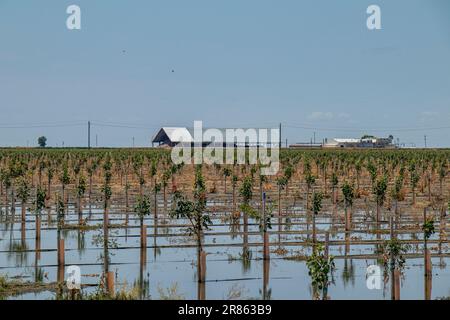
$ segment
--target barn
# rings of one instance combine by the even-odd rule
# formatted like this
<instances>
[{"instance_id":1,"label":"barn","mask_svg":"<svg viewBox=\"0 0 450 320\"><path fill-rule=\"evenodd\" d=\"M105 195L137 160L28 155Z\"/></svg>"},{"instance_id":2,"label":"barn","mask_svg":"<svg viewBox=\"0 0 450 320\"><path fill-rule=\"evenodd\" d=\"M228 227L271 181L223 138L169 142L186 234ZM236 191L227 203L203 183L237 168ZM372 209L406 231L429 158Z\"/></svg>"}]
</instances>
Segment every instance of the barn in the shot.
<instances>
[{"instance_id":1,"label":"barn","mask_svg":"<svg viewBox=\"0 0 450 320\"><path fill-rule=\"evenodd\" d=\"M152 146L165 147L173 147L179 144L188 144L193 146L194 142L194 129L185 127L162 127L157 131L152 140ZM276 143L261 142L251 143L248 140L248 135L243 137L237 138L232 143L226 142L216 144L216 146L231 147L272 147L276 144L278 147L278 139ZM234 133L238 130L250 134L250 130L254 130L253 132L258 136L260 130L266 130L269 136L270 136L271 129L266 128L260 129L238 129L228 128L226 129L212 129L219 133L221 132L224 142L229 132ZM210 146L214 146L214 142L210 139L203 139L202 144L203 147Z\"/></svg>"},{"instance_id":2,"label":"barn","mask_svg":"<svg viewBox=\"0 0 450 320\"><path fill-rule=\"evenodd\" d=\"M191 144L193 140L193 133L188 128L184 127L162 127L155 135L152 140L152 145L173 147L179 143L183 142Z\"/></svg>"}]
</instances>

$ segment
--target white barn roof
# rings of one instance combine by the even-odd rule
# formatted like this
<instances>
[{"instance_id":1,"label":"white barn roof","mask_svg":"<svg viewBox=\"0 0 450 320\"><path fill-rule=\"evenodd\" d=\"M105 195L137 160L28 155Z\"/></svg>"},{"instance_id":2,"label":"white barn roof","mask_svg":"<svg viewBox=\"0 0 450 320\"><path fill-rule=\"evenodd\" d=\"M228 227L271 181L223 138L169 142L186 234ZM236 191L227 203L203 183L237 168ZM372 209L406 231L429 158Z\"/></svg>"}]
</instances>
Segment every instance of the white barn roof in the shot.
<instances>
[{"instance_id":1,"label":"white barn roof","mask_svg":"<svg viewBox=\"0 0 450 320\"><path fill-rule=\"evenodd\" d=\"M186 127L163 127L162 129L166 134L172 142L192 142L193 140L193 136L192 138L191 134Z\"/></svg>"}]
</instances>

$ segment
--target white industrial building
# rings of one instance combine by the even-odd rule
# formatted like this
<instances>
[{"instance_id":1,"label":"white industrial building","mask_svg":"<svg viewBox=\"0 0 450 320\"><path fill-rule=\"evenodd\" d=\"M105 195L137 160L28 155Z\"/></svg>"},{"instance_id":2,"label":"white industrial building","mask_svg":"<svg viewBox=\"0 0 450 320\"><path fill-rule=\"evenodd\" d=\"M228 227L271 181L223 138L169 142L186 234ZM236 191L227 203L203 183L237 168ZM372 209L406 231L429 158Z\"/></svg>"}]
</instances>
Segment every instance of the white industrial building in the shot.
<instances>
[{"instance_id":1,"label":"white industrial building","mask_svg":"<svg viewBox=\"0 0 450 320\"><path fill-rule=\"evenodd\" d=\"M325 148L393 148L397 147L392 143L393 139L392 135L387 138L379 138L371 136L365 136L359 139L351 138L334 138L329 140L325 139L323 146Z\"/></svg>"}]
</instances>

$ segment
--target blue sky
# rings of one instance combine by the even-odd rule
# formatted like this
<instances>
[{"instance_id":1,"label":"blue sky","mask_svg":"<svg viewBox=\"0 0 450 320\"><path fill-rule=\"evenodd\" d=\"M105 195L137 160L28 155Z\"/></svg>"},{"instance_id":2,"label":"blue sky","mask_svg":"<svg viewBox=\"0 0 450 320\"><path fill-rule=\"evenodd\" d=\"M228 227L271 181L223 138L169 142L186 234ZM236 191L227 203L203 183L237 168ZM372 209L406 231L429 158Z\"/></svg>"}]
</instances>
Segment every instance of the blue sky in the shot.
<instances>
[{"instance_id":1,"label":"blue sky","mask_svg":"<svg viewBox=\"0 0 450 320\"><path fill-rule=\"evenodd\" d=\"M158 126L192 126L194 120L202 120L207 127L268 127L283 123L283 135L290 143L310 140L315 131L318 142L327 137L358 137L365 133L383 136L392 134L403 142L423 146L425 133L430 146L449 147L450 119L450 2L446 0L400 0L394 1L332 0L271 0L157 0L88 0L40 0L0 0L0 146L35 145L38 135L47 135L49 145L82 146L86 144L86 120L93 120L92 139L95 145L95 134L101 146L130 146L134 135L136 145L147 146ZM82 31L69 31L66 27L66 8L72 4L80 5L82 12ZM369 31L366 26L366 9L371 3L381 6L382 30Z\"/></svg>"}]
</instances>

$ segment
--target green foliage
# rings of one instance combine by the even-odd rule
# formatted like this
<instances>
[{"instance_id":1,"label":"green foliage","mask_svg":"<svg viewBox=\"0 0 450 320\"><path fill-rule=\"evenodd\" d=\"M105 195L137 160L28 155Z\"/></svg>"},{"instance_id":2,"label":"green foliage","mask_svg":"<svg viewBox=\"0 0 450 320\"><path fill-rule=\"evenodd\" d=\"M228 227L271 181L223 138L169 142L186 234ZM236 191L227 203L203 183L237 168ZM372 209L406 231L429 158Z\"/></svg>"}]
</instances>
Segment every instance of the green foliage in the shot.
<instances>
[{"instance_id":1,"label":"green foliage","mask_svg":"<svg viewBox=\"0 0 450 320\"><path fill-rule=\"evenodd\" d=\"M377 169L375 165L371 162L370 161L367 165L367 169L370 175L372 183L374 183L376 179L377 173Z\"/></svg>"},{"instance_id":2,"label":"green foliage","mask_svg":"<svg viewBox=\"0 0 450 320\"><path fill-rule=\"evenodd\" d=\"M387 186L387 178L388 177L384 176L383 177L376 181L376 183L373 188L373 192L376 198L376 201L379 206L382 206L384 203L386 196Z\"/></svg>"},{"instance_id":3,"label":"green foliage","mask_svg":"<svg viewBox=\"0 0 450 320\"><path fill-rule=\"evenodd\" d=\"M30 196L30 191L31 193L30 187L28 183L25 178L23 178L19 180L17 191L17 195L20 200L24 203L27 201Z\"/></svg>"},{"instance_id":4,"label":"green foliage","mask_svg":"<svg viewBox=\"0 0 450 320\"><path fill-rule=\"evenodd\" d=\"M82 197L85 194L86 190L86 181L83 175L81 175L78 180L77 189L77 193L78 197Z\"/></svg>"},{"instance_id":5,"label":"green foliage","mask_svg":"<svg viewBox=\"0 0 450 320\"><path fill-rule=\"evenodd\" d=\"M70 175L69 175L67 163L66 162L63 166L62 172L60 177L60 181L63 185L67 185L71 182Z\"/></svg>"},{"instance_id":6,"label":"green foliage","mask_svg":"<svg viewBox=\"0 0 450 320\"><path fill-rule=\"evenodd\" d=\"M159 183L157 183L155 184L153 190L154 188L154 193L156 194L161 191L161 184Z\"/></svg>"},{"instance_id":7,"label":"green foliage","mask_svg":"<svg viewBox=\"0 0 450 320\"><path fill-rule=\"evenodd\" d=\"M112 170L112 165L110 157L107 157L103 165L104 175L104 183L101 190L103 194L104 198L104 205L106 209L107 203L107 201L111 199L112 195L112 189L110 185L112 177L111 168Z\"/></svg>"},{"instance_id":8,"label":"green foliage","mask_svg":"<svg viewBox=\"0 0 450 320\"><path fill-rule=\"evenodd\" d=\"M332 178L331 179L332 185L333 187L337 187L338 185L338 177L336 173L337 172L333 172L332 174Z\"/></svg>"},{"instance_id":9,"label":"green foliage","mask_svg":"<svg viewBox=\"0 0 450 320\"><path fill-rule=\"evenodd\" d=\"M394 185L391 191L391 194L392 198L396 200L400 200L401 194L401 190L403 186L404 176L404 174L402 170L400 170L400 172L398 176L395 180L395 181Z\"/></svg>"},{"instance_id":10,"label":"green foliage","mask_svg":"<svg viewBox=\"0 0 450 320\"><path fill-rule=\"evenodd\" d=\"M282 177L278 177L276 181L277 181L277 184L280 190L283 190L286 186L288 182L287 178L284 176L280 176Z\"/></svg>"},{"instance_id":11,"label":"green foliage","mask_svg":"<svg viewBox=\"0 0 450 320\"><path fill-rule=\"evenodd\" d=\"M325 247L321 244L317 244L316 248L314 249L312 254L307 260L307 266L309 270L309 275L311 278L313 287L317 289L322 290L328 286L330 282L329 277L330 279L331 274L335 268L334 259L332 256L326 257L325 254Z\"/></svg>"},{"instance_id":12,"label":"green foliage","mask_svg":"<svg viewBox=\"0 0 450 320\"><path fill-rule=\"evenodd\" d=\"M284 178L285 176L288 182L291 178L294 172L293 166L289 165L285 168L284 173Z\"/></svg>"},{"instance_id":13,"label":"green foliage","mask_svg":"<svg viewBox=\"0 0 450 320\"><path fill-rule=\"evenodd\" d=\"M194 185L194 201L190 200L180 192L176 191L174 194L175 207L170 212L171 217L188 219L191 225L188 229L189 235L196 235L200 244L199 237L204 230L209 230L209 227L212 223L209 214L205 212L206 206L206 189L203 177L201 171L201 167L197 167Z\"/></svg>"},{"instance_id":14,"label":"green foliage","mask_svg":"<svg viewBox=\"0 0 450 320\"><path fill-rule=\"evenodd\" d=\"M352 206L353 205L354 195L354 186L350 184L346 181L342 187L342 191L344 196L345 201L348 206Z\"/></svg>"},{"instance_id":15,"label":"green foliage","mask_svg":"<svg viewBox=\"0 0 450 320\"><path fill-rule=\"evenodd\" d=\"M243 199L243 203L247 205L249 205L250 201L252 198L253 194L252 190L253 186L253 181L251 177L247 176L248 177L245 177L241 186L239 192Z\"/></svg>"},{"instance_id":16,"label":"green foliage","mask_svg":"<svg viewBox=\"0 0 450 320\"><path fill-rule=\"evenodd\" d=\"M8 189L11 185L11 178L8 171L3 168L0 171L0 180L3 185Z\"/></svg>"},{"instance_id":17,"label":"green foliage","mask_svg":"<svg viewBox=\"0 0 450 320\"><path fill-rule=\"evenodd\" d=\"M170 212L170 217L179 219L181 218L188 219L191 225L188 229L189 235L199 235L205 230L209 230L209 226L213 224L208 214L203 212L205 207L203 201L193 201L186 199L188 198L178 191L174 193L175 208Z\"/></svg>"},{"instance_id":18,"label":"green foliage","mask_svg":"<svg viewBox=\"0 0 450 320\"><path fill-rule=\"evenodd\" d=\"M383 255L383 259L385 268L391 271L395 269L402 270L404 267L406 261L404 256L411 248L411 246L407 244L403 244L397 239L392 239L384 242L379 248L377 252L378 253Z\"/></svg>"},{"instance_id":19,"label":"green foliage","mask_svg":"<svg viewBox=\"0 0 450 320\"><path fill-rule=\"evenodd\" d=\"M45 207L45 205L46 191L38 187L37 191L36 192L35 208L35 213L37 214L41 214L42 211Z\"/></svg>"},{"instance_id":20,"label":"green foliage","mask_svg":"<svg viewBox=\"0 0 450 320\"><path fill-rule=\"evenodd\" d=\"M309 189L310 188L315 184L316 179L314 175L313 175L308 171L305 178L306 183Z\"/></svg>"},{"instance_id":21,"label":"green foliage","mask_svg":"<svg viewBox=\"0 0 450 320\"><path fill-rule=\"evenodd\" d=\"M39 147L44 148L46 147L47 143L47 138L44 136L42 136L38 138L38 143Z\"/></svg>"},{"instance_id":22,"label":"green foliage","mask_svg":"<svg viewBox=\"0 0 450 320\"><path fill-rule=\"evenodd\" d=\"M58 223L59 221L60 223L63 218L64 220L65 208L65 204L63 200L58 196L56 202L56 209Z\"/></svg>"},{"instance_id":23,"label":"green foliage","mask_svg":"<svg viewBox=\"0 0 450 320\"><path fill-rule=\"evenodd\" d=\"M313 213L316 215L321 211L322 207L323 194L320 192L314 192L313 197L313 205L312 210L313 208Z\"/></svg>"},{"instance_id":24,"label":"green foliage","mask_svg":"<svg viewBox=\"0 0 450 320\"><path fill-rule=\"evenodd\" d=\"M224 168L223 168L222 172L224 177L226 178L230 176L232 174L232 170L230 168L226 167Z\"/></svg>"},{"instance_id":25,"label":"green foliage","mask_svg":"<svg viewBox=\"0 0 450 320\"><path fill-rule=\"evenodd\" d=\"M142 219L143 218L151 213L151 204L150 200L148 196L140 196L139 198L138 196L137 202L134 208L135 213L139 216L138 217Z\"/></svg>"},{"instance_id":26,"label":"green foliage","mask_svg":"<svg viewBox=\"0 0 450 320\"><path fill-rule=\"evenodd\" d=\"M427 241L435 232L434 220L432 218L428 218L424 223L422 226L422 231L424 232L424 236Z\"/></svg>"},{"instance_id":27,"label":"green foliage","mask_svg":"<svg viewBox=\"0 0 450 320\"><path fill-rule=\"evenodd\" d=\"M233 185L231 186L236 187L238 179L237 175L232 175L232 180L231 178L232 184Z\"/></svg>"},{"instance_id":28,"label":"green foliage","mask_svg":"<svg viewBox=\"0 0 450 320\"><path fill-rule=\"evenodd\" d=\"M419 174L415 171L412 171L411 173L410 182L411 188L415 189L416 188L418 183L420 179L420 178Z\"/></svg>"}]
</instances>

